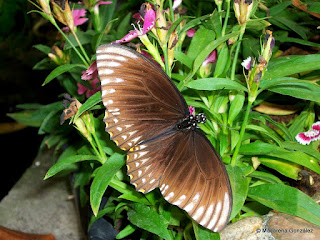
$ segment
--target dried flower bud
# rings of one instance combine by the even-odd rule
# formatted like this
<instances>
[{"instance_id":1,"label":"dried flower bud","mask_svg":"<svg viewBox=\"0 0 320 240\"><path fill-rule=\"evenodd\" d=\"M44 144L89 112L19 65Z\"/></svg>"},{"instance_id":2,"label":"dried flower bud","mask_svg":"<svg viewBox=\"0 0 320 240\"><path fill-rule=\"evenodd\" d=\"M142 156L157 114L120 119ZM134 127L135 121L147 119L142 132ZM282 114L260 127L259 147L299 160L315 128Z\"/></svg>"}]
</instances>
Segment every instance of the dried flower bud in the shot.
<instances>
[{"instance_id":1,"label":"dried flower bud","mask_svg":"<svg viewBox=\"0 0 320 240\"><path fill-rule=\"evenodd\" d=\"M50 5L50 0L37 0L41 7L44 13L50 16L52 15Z\"/></svg>"},{"instance_id":2,"label":"dried flower bud","mask_svg":"<svg viewBox=\"0 0 320 240\"><path fill-rule=\"evenodd\" d=\"M234 0L234 9L235 15L238 21L239 25L242 25L246 23L249 19L253 6L253 0Z\"/></svg>"},{"instance_id":3,"label":"dried flower bud","mask_svg":"<svg viewBox=\"0 0 320 240\"><path fill-rule=\"evenodd\" d=\"M62 3L61 5L55 2L55 0L50 0L52 4L53 8L54 17L63 24L69 27L72 32L73 32L75 28L73 18L72 12L69 5L67 0Z\"/></svg>"}]
</instances>

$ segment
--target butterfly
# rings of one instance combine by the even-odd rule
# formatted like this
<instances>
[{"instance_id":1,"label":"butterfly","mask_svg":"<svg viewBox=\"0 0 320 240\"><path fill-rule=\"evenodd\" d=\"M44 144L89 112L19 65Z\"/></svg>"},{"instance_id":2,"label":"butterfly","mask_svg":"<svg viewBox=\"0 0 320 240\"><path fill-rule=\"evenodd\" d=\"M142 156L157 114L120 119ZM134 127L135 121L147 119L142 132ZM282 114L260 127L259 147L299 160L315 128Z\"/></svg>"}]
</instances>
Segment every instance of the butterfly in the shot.
<instances>
[{"instance_id":1,"label":"butterfly","mask_svg":"<svg viewBox=\"0 0 320 240\"><path fill-rule=\"evenodd\" d=\"M127 170L131 182L137 190L145 194L159 187L162 194L167 201L183 209L199 224L215 232L221 231L228 223L232 207L232 193L226 169L218 154L210 142L197 126L198 123L202 123L206 121L204 114L194 115L190 114L187 103L173 82L158 65L133 49L116 44L101 45L97 50L97 68L100 77L103 103L106 108L104 121L106 125L106 130L110 135L112 139L121 149L128 151L126 160Z\"/></svg>"}]
</instances>

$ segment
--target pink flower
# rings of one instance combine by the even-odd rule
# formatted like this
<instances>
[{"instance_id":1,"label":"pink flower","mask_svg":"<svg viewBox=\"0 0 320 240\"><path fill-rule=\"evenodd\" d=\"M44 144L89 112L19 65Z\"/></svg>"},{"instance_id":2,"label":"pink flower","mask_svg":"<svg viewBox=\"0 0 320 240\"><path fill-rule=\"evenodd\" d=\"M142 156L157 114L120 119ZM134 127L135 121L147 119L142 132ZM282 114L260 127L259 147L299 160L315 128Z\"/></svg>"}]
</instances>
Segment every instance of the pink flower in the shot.
<instances>
[{"instance_id":1,"label":"pink flower","mask_svg":"<svg viewBox=\"0 0 320 240\"><path fill-rule=\"evenodd\" d=\"M193 37L196 32L196 30L192 28L190 28L187 32L187 36L189 37Z\"/></svg>"},{"instance_id":2,"label":"pink flower","mask_svg":"<svg viewBox=\"0 0 320 240\"><path fill-rule=\"evenodd\" d=\"M192 114L194 117L195 113L195 107L189 106L189 108L188 108L191 116Z\"/></svg>"},{"instance_id":3,"label":"pink flower","mask_svg":"<svg viewBox=\"0 0 320 240\"><path fill-rule=\"evenodd\" d=\"M144 21L142 30L138 24L139 31L136 27L134 30L129 31L129 33L122 38L111 43L118 43L116 44L129 42L139 36L141 36L145 34L151 30L154 26L155 24L156 14L154 10L152 9L150 4L145 4L146 7L144 11L144 16L141 16L141 13L140 16ZM135 17L137 18L136 14Z\"/></svg>"},{"instance_id":4,"label":"pink flower","mask_svg":"<svg viewBox=\"0 0 320 240\"><path fill-rule=\"evenodd\" d=\"M82 74L81 79L84 80L89 80L97 78L98 74L97 65L95 60L88 69L84 71L82 71Z\"/></svg>"},{"instance_id":5,"label":"pink flower","mask_svg":"<svg viewBox=\"0 0 320 240\"><path fill-rule=\"evenodd\" d=\"M87 18L83 18L86 14L86 10L84 9L74 9L76 10L72 10L72 14L73 18L74 26L78 26L83 24L84 23L89 19ZM61 29L64 31L67 31L71 29L69 27L65 27Z\"/></svg>"},{"instance_id":6,"label":"pink flower","mask_svg":"<svg viewBox=\"0 0 320 240\"><path fill-rule=\"evenodd\" d=\"M100 5L105 5L112 4L112 1L99 1L95 4L94 8L94 12L95 10L97 12Z\"/></svg>"},{"instance_id":7,"label":"pink flower","mask_svg":"<svg viewBox=\"0 0 320 240\"><path fill-rule=\"evenodd\" d=\"M77 91L79 95L81 95L85 93L87 98L88 98L97 92L101 90L101 88L99 85L97 88L97 84L100 82L98 78L95 78L95 79L91 81L91 83L92 89L88 89L88 88L79 83L77 83L78 89L78 91Z\"/></svg>"},{"instance_id":8,"label":"pink flower","mask_svg":"<svg viewBox=\"0 0 320 240\"><path fill-rule=\"evenodd\" d=\"M216 62L217 58L217 51L214 49L205 60L202 64L202 66L206 66L207 64Z\"/></svg>"},{"instance_id":9,"label":"pink flower","mask_svg":"<svg viewBox=\"0 0 320 240\"><path fill-rule=\"evenodd\" d=\"M317 122L312 125L311 131L310 129L309 131L300 133L295 137L297 141L298 142L303 145L308 145L311 143L309 142L320 140L320 121Z\"/></svg>"},{"instance_id":10,"label":"pink flower","mask_svg":"<svg viewBox=\"0 0 320 240\"><path fill-rule=\"evenodd\" d=\"M247 70L250 70L251 68L252 58L249 56L247 59L243 60L244 61L240 64Z\"/></svg>"},{"instance_id":11,"label":"pink flower","mask_svg":"<svg viewBox=\"0 0 320 240\"><path fill-rule=\"evenodd\" d=\"M74 9L76 10L72 10L72 13L74 21L74 25L77 26L81 25L89 19L87 18L83 18L86 14L86 10L84 9Z\"/></svg>"}]
</instances>

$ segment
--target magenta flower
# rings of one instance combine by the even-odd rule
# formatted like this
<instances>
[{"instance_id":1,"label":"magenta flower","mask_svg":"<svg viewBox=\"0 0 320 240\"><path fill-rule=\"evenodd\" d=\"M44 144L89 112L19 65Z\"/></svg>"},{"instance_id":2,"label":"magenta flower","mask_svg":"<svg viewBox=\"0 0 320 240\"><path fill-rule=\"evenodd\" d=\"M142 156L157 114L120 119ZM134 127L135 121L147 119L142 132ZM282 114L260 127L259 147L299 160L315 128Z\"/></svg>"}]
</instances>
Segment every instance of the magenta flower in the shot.
<instances>
[{"instance_id":1,"label":"magenta flower","mask_svg":"<svg viewBox=\"0 0 320 240\"><path fill-rule=\"evenodd\" d=\"M129 42L139 36L141 36L145 34L151 30L153 28L155 24L156 14L155 12L152 8L150 4L146 4L146 7L144 11L144 16L141 16L141 13L140 15L143 20L143 25L142 30L138 22L138 26L139 30L134 26L134 30L129 31L129 33L122 38L111 43L118 43L116 44ZM135 14L136 18L138 17Z\"/></svg>"},{"instance_id":2,"label":"magenta flower","mask_svg":"<svg viewBox=\"0 0 320 240\"><path fill-rule=\"evenodd\" d=\"M216 62L217 58L217 51L214 49L205 60L202 64L202 66L206 66L207 64Z\"/></svg>"},{"instance_id":3,"label":"magenta flower","mask_svg":"<svg viewBox=\"0 0 320 240\"><path fill-rule=\"evenodd\" d=\"M190 28L187 32L187 36L189 37L193 37L196 32L196 30L192 28Z\"/></svg>"},{"instance_id":4,"label":"magenta flower","mask_svg":"<svg viewBox=\"0 0 320 240\"><path fill-rule=\"evenodd\" d=\"M83 71L82 70L82 74L81 79L84 80L89 80L97 78L98 74L97 66L96 61L94 61L87 70Z\"/></svg>"},{"instance_id":5,"label":"magenta flower","mask_svg":"<svg viewBox=\"0 0 320 240\"><path fill-rule=\"evenodd\" d=\"M243 60L244 61L240 64L247 70L250 70L251 68L252 58L249 56L247 59Z\"/></svg>"},{"instance_id":6,"label":"magenta flower","mask_svg":"<svg viewBox=\"0 0 320 240\"><path fill-rule=\"evenodd\" d=\"M74 26L78 26L83 24L84 23L89 19L87 18L83 18L86 14L86 10L84 9L74 9L76 10L72 10L72 14L73 18ZM64 31L67 31L71 29L69 27L65 27L61 29Z\"/></svg>"},{"instance_id":7,"label":"magenta flower","mask_svg":"<svg viewBox=\"0 0 320 240\"><path fill-rule=\"evenodd\" d=\"M317 122L312 125L312 126L311 130L297 134L297 136L295 137L297 141L298 142L303 145L308 145L311 143L309 142L320 140L320 121Z\"/></svg>"},{"instance_id":8,"label":"magenta flower","mask_svg":"<svg viewBox=\"0 0 320 240\"><path fill-rule=\"evenodd\" d=\"M78 91L77 91L79 95L81 95L85 93L86 97L88 98L97 92L101 90L101 87L96 85L98 85L99 81L100 82L98 78L95 78L95 79L91 81L91 83L92 89L88 89L88 88L79 83L77 83L78 89Z\"/></svg>"},{"instance_id":9,"label":"magenta flower","mask_svg":"<svg viewBox=\"0 0 320 240\"><path fill-rule=\"evenodd\" d=\"M83 18L86 14L86 10L84 9L74 9L76 10L72 10L72 13L74 21L74 25L77 26L81 25L89 19L87 18Z\"/></svg>"},{"instance_id":10,"label":"magenta flower","mask_svg":"<svg viewBox=\"0 0 320 240\"><path fill-rule=\"evenodd\" d=\"M189 106L188 108L191 116L192 114L194 117L195 113L195 107Z\"/></svg>"},{"instance_id":11,"label":"magenta flower","mask_svg":"<svg viewBox=\"0 0 320 240\"><path fill-rule=\"evenodd\" d=\"M112 1L97 1L97 2L94 7L94 11L96 11L97 12L100 5L105 5L112 4Z\"/></svg>"}]
</instances>

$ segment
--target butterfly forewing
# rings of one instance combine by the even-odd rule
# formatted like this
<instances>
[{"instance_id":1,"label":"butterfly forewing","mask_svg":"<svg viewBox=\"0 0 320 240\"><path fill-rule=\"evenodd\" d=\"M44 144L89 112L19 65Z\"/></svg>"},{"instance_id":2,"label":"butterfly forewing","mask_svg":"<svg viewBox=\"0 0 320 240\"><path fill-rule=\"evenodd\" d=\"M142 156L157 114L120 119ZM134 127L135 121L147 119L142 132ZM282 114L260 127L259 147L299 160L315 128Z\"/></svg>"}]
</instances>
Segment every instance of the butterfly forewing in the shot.
<instances>
[{"instance_id":1,"label":"butterfly forewing","mask_svg":"<svg viewBox=\"0 0 320 240\"><path fill-rule=\"evenodd\" d=\"M128 48L118 45L105 45L98 48L97 53L97 65L100 77L102 90L102 99L106 109L105 119L106 129L120 148L128 150L127 161L128 174L131 182L139 191L146 193L158 187L167 201L185 210L198 223L214 231L221 231L228 222L232 205L232 194L227 173L221 160L213 147L201 131L193 127L179 129L176 124L189 115L187 104L180 93L172 82L159 66L142 55Z\"/></svg>"}]
</instances>

